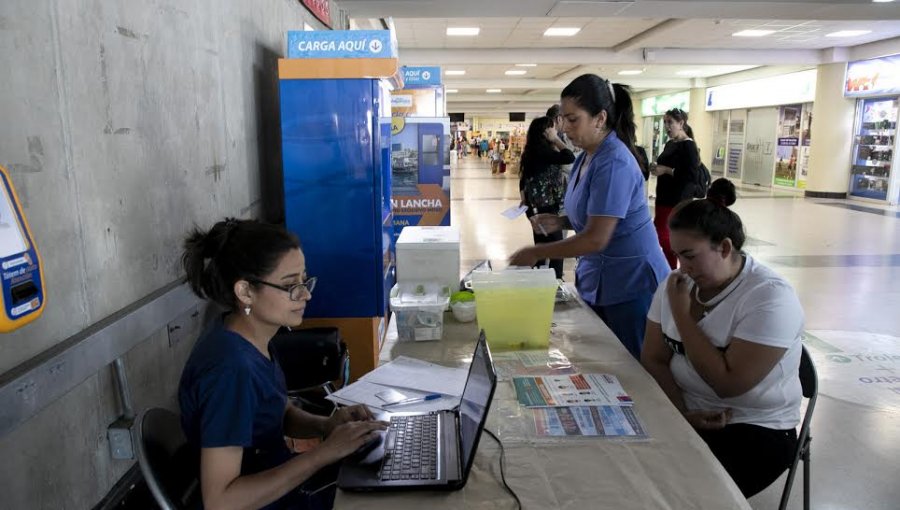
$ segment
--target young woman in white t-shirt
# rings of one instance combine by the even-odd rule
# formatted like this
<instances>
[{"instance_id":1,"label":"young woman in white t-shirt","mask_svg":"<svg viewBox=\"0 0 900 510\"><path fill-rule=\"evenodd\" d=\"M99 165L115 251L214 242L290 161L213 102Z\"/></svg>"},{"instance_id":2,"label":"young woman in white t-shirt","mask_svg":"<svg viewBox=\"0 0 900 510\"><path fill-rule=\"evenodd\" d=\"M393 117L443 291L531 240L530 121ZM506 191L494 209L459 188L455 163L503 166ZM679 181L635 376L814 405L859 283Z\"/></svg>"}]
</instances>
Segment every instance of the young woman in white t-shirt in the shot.
<instances>
[{"instance_id":1,"label":"young woman in white t-shirt","mask_svg":"<svg viewBox=\"0 0 900 510\"><path fill-rule=\"evenodd\" d=\"M675 208L669 220L671 246L680 263L680 269L670 274L665 285L660 285L650 308L641 362L668 396L705 441L747 498L766 488L790 465L796 446L796 427L800 419L801 389L799 379L803 311L794 290L784 279L740 250L746 238L740 218L728 208L736 200L735 186L724 178L713 182L706 199L684 202Z\"/></svg>"}]
</instances>

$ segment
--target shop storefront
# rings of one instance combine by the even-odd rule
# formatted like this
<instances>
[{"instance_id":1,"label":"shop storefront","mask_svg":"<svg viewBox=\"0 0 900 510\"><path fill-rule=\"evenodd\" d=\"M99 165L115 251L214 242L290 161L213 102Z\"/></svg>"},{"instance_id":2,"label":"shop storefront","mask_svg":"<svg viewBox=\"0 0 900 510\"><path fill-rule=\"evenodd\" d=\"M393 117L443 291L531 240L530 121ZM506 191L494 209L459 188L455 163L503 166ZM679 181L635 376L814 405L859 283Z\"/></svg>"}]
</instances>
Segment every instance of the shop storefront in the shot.
<instances>
[{"instance_id":1,"label":"shop storefront","mask_svg":"<svg viewBox=\"0 0 900 510\"><path fill-rule=\"evenodd\" d=\"M706 97L706 110L713 113L713 159L710 169L713 174L723 175L747 184L769 187L805 188L808 169L809 148L811 140L812 104L815 94L816 70L810 70L790 74L709 88Z\"/></svg>"},{"instance_id":2,"label":"shop storefront","mask_svg":"<svg viewBox=\"0 0 900 510\"><path fill-rule=\"evenodd\" d=\"M858 98L850 174L849 195L853 197L887 202L896 205L900 199L900 179L897 172L893 172L897 143L898 97L900 93L900 56L889 57L849 63L843 92L845 97Z\"/></svg>"},{"instance_id":3,"label":"shop storefront","mask_svg":"<svg viewBox=\"0 0 900 510\"><path fill-rule=\"evenodd\" d=\"M675 108L688 112L690 101L690 91L685 91L677 93L646 98L641 101L641 114L643 118L642 133L643 144L651 161L655 161L669 139L664 126L663 119L665 112Z\"/></svg>"}]
</instances>

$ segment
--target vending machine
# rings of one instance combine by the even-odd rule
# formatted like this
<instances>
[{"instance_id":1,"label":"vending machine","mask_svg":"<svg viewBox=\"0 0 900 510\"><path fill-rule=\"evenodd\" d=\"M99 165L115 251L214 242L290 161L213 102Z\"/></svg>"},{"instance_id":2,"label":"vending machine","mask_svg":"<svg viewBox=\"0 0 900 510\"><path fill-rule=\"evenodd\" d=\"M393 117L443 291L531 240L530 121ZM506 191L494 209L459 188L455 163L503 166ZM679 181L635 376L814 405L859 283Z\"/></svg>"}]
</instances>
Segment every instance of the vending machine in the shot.
<instances>
[{"instance_id":1,"label":"vending machine","mask_svg":"<svg viewBox=\"0 0 900 510\"><path fill-rule=\"evenodd\" d=\"M859 100L857 108L857 116L854 134L853 159L851 169L850 196L886 201L896 204L898 200L896 177L897 172L893 172L898 112L898 97L866 99Z\"/></svg>"},{"instance_id":2,"label":"vending machine","mask_svg":"<svg viewBox=\"0 0 900 510\"><path fill-rule=\"evenodd\" d=\"M305 312L303 327L333 326L338 328L348 345L351 356L351 373L354 380L375 367L386 327L390 290L395 281L393 227L391 204L391 125L390 94L399 79L396 59L311 59L280 59L279 66L283 175L286 227L299 237L306 260L307 273L318 278L318 284Z\"/></svg>"},{"instance_id":3,"label":"vending machine","mask_svg":"<svg viewBox=\"0 0 900 510\"><path fill-rule=\"evenodd\" d=\"M851 162L849 196L895 204L900 203L900 176L893 170L896 166L898 109L900 101L900 55L849 63L846 74L844 96L858 99Z\"/></svg>"}]
</instances>

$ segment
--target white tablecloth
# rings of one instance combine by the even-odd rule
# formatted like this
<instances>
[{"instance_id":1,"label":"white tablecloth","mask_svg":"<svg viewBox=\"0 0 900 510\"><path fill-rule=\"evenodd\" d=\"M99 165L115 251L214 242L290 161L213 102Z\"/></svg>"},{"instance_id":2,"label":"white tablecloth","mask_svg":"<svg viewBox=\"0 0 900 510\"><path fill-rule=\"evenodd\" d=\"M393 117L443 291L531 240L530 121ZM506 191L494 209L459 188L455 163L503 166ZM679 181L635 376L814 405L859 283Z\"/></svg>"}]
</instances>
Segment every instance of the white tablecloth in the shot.
<instances>
[{"instance_id":1,"label":"white tablecloth","mask_svg":"<svg viewBox=\"0 0 900 510\"><path fill-rule=\"evenodd\" d=\"M486 427L497 433L504 442L506 453L506 480L520 498L525 509L583 509L587 508L680 510L687 509L750 509L747 501L701 439L681 416L647 372L628 353L602 321L580 301L556 306L550 346L559 348L576 366L580 373L609 373L617 376L625 389L634 399L634 407L650 438L646 440L583 438L539 438L534 434L530 411L517 404L514 387L508 380L499 382ZM500 480L500 452L496 442L483 433L467 485L457 492L415 492L355 494L338 490L336 509L501 509L516 508L514 500L504 489ZM465 365L471 358L478 332L476 323L459 323L448 313L445 317L443 340L435 342L397 343L395 328L390 328L380 356L383 363L401 354L453 366Z\"/></svg>"}]
</instances>

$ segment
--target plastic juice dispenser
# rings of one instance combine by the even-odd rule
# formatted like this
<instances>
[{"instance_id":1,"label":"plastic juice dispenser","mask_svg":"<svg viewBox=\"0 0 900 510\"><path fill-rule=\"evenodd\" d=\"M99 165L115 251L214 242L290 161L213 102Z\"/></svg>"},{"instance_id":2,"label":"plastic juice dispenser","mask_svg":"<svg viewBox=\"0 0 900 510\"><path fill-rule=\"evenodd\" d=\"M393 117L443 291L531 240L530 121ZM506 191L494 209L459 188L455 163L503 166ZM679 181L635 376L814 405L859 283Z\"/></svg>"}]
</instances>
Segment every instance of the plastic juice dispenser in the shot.
<instances>
[{"instance_id":1,"label":"plastic juice dispenser","mask_svg":"<svg viewBox=\"0 0 900 510\"><path fill-rule=\"evenodd\" d=\"M552 269L508 269L503 271L476 271L472 273L472 286L475 293L477 319L480 328L484 329L488 343L492 350L519 350L548 348L549 337L556 292L558 282Z\"/></svg>"}]
</instances>

